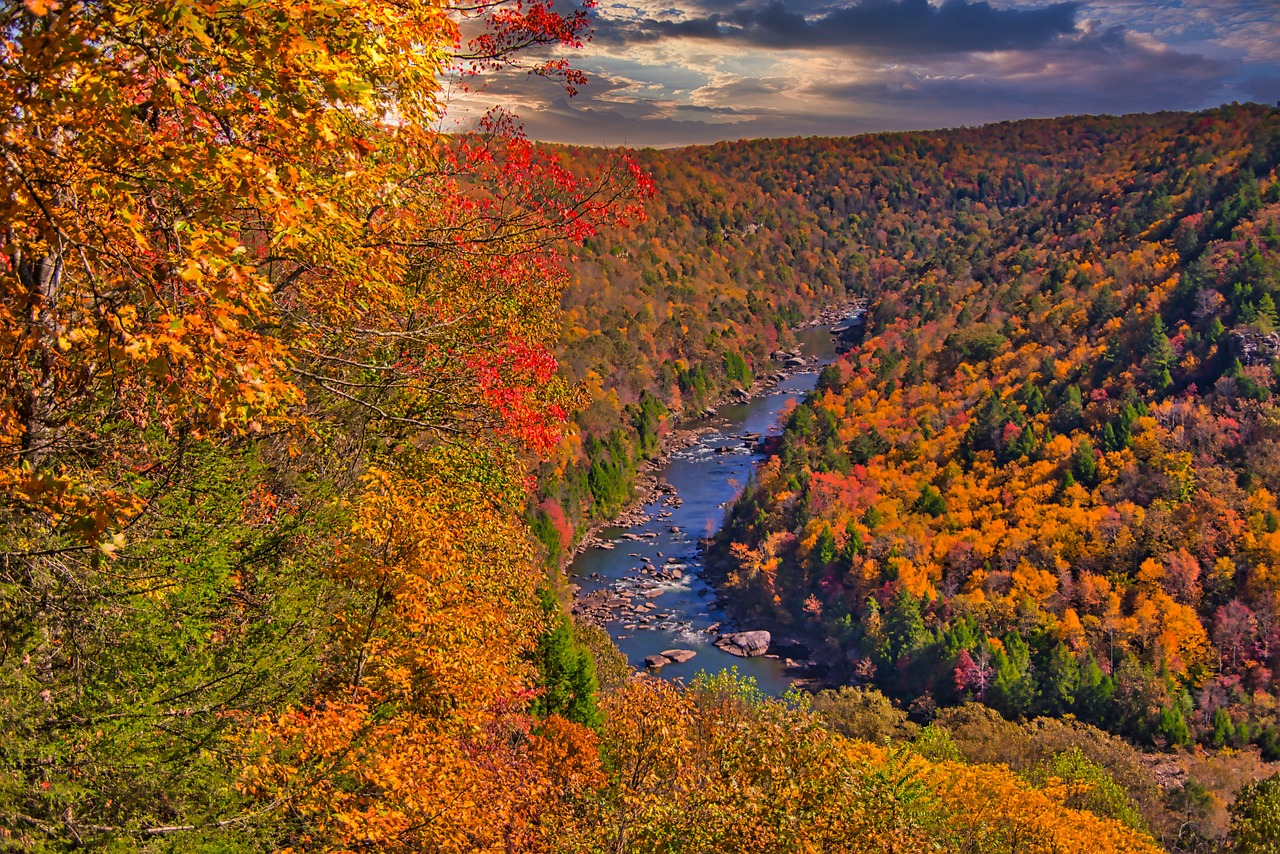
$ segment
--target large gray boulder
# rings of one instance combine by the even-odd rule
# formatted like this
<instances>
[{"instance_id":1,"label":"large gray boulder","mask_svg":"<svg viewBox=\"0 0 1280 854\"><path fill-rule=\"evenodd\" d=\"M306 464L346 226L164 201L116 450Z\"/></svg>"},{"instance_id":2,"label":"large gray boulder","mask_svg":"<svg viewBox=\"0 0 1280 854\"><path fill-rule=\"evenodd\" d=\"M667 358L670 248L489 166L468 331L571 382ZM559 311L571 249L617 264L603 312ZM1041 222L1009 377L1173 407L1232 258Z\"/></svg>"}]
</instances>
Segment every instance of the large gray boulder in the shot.
<instances>
[{"instance_id":1,"label":"large gray boulder","mask_svg":"<svg viewBox=\"0 0 1280 854\"><path fill-rule=\"evenodd\" d=\"M722 634L715 642L716 646L726 652L742 657L752 657L764 655L768 649L772 638L768 631L758 630L743 632Z\"/></svg>"}]
</instances>

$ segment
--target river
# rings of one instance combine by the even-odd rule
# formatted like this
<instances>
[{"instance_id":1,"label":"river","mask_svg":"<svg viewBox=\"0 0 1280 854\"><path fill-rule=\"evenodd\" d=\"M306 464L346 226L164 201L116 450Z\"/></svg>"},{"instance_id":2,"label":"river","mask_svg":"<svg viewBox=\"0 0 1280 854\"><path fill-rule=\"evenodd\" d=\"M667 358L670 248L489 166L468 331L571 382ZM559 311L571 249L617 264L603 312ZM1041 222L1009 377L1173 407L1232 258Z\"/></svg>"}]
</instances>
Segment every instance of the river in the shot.
<instances>
[{"instance_id":1,"label":"river","mask_svg":"<svg viewBox=\"0 0 1280 854\"><path fill-rule=\"evenodd\" d=\"M799 331L796 337L804 355L817 357L818 368L788 377L765 393L746 402L722 405L713 418L689 426L709 425L715 428L691 447L675 452L667 465L654 473L673 487L679 502L664 494L643 507L648 522L628 528L605 528L598 537L615 545L613 549L589 548L577 555L568 568L570 579L584 595L601 589L652 594L651 622L641 624L634 616L612 619L605 627L633 667L644 668L646 656L672 649L691 649L697 655L686 663L665 665L658 673L665 679L688 679L701 671L715 672L736 666L740 674L754 678L762 691L775 696L785 692L791 683L781 660L767 657L739 658L712 646L716 635L707 631L713 625L731 623L720 607L715 590L706 583L696 541L718 530L728 509L763 457L743 434L776 434L779 416L789 401L802 399L816 385L817 369L835 359L835 345L828 327ZM680 571L680 578L655 583L646 568Z\"/></svg>"}]
</instances>

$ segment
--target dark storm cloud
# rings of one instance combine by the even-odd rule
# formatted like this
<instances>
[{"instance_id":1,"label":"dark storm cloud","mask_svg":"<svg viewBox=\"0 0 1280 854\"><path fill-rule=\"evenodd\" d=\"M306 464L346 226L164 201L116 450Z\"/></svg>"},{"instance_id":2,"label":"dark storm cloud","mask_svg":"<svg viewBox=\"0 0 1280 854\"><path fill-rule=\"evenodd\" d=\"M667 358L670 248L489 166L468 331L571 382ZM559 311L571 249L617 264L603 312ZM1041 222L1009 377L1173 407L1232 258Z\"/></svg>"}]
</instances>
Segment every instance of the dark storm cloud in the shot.
<instances>
[{"instance_id":1,"label":"dark storm cloud","mask_svg":"<svg viewBox=\"0 0 1280 854\"><path fill-rule=\"evenodd\" d=\"M850 5L827 7L808 15L782 0L762 4L741 4L705 14L676 20L646 19L620 22L603 17L597 22L596 39L603 43L633 43L685 38L736 42L766 48L798 49L849 46L876 53L908 56L1038 48L1075 31L1079 2L1061 2L1035 9L1001 9L982 1L948 0L936 8L926 0L861 0Z\"/></svg>"}]
</instances>

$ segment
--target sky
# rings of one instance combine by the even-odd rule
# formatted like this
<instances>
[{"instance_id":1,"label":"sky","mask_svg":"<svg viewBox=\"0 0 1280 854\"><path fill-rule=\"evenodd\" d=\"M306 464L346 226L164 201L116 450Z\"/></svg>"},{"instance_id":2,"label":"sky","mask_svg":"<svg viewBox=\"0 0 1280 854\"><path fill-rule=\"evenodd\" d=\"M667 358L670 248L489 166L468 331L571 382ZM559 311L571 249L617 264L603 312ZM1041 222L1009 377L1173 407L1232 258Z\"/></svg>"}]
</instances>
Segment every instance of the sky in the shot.
<instances>
[{"instance_id":1,"label":"sky","mask_svg":"<svg viewBox=\"0 0 1280 854\"><path fill-rule=\"evenodd\" d=\"M568 56L590 79L572 99L550 81L513 72L493 79L486 90L464 96L460 118L497 103L518 114L533 139L589 145L663 147L756 137L843 135L885 130L933 129L1032 117L1199 109L1232 101L1280 102L1280 0L1132 0L1044 2L1034 0L598 0L591 43Z\"/></svg>"}]
</instances>

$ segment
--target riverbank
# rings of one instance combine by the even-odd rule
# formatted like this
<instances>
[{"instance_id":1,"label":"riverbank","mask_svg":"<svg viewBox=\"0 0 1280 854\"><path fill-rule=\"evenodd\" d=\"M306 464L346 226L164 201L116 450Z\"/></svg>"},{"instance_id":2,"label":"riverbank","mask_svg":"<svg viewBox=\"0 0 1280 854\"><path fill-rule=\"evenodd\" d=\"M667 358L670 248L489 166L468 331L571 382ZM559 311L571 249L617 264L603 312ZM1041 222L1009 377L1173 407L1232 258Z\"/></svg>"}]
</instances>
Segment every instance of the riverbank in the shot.
<instances>
[{"instance_id":1,"label":"riverbank","mask_svg":"<svg viewBox=\"0 0 1280 854\"><path fill-rule=\"evenodd\" d=\"M723 396L689 421L706 421L701 425L672 428L661 438L658 453L640 463L634 484L635 498L614 517L594 524L587 528L574 550L562 559L561 569L566 569L579 554L589 548L614 548L612 541L600 538L601 531L613 528L628 528L650 521L643 508L670 493L672 487L654 473L669 465L674 454L692 447L703 437L718 430L728 422L717 415L718 408L733 403L744 403L761 397L787 378L822 367L816 358L802 356L796 349L777 353L786 357L790 362L762 379L756 380L749 389L738 389Z\"/></svg>"},{"instance_id":2,"label":"riverbank","mask_svg":"<svg viewBox=\"0 0 1280 854\"><path fill-rule=\"evenodd\" d=\"M820 368L835 358L835 343L826 329L798 330L802 350L785 349L772 355L779 366L748 389L725 395L709 419L705 411L664 436L660 452L644 464L636 483L635 500L620 514L589 529L564 571L574 597L575 617L602 627L637 670L659 663L663 677L680 678L733 666L756 679L766 693L781 694L795 683L812 688L822 687L826 666L809 658L809 645L793 640L793 632L773 632L764 656L756 639L732 637L763 627L735 620L733 603L719 600L719 590L703 575L702 541L714 533L762 457L763 438L774 431L788 401L810 393ZM829 310L833 320L841 319L843 307ZM750 657L736 641L748 642ZM674 662L667 653L682 653Z\"/></svg>"},{"instance_id":3,"label":"riverbank","mask_svg":"<svg viewBox=\"0 0 1280 854\"><path fill-rule=\"evenodd\" d=\"M816 369L821 370L825 363L816 357L805 357L798 347L774 352L775 370L755 380L749 388L725 392L710 405L700 412L685 416L681 423L691 425L700 421L707 422L696 426L675 426L661 438L657 454L640 463L634 485L635 497L614 517L596 522L586 528L574 548L561 559L560 569L563 573L579 554L589 548L612 548L612 542L600 538L599 533L607 529L632 527L649 521L642 508L669 493L670 486L653 474L669 465L673 454L688 449L697 443L701 437L718 429L712 419L716 419L719 408L732 403L742 403L761 397L787 378ZM857 300L821 310L816 317L793 328L793 333L834 325L860 305ZM576 598L577 591L573 584L569 588Z\"/></svg>"}]
</instances>

